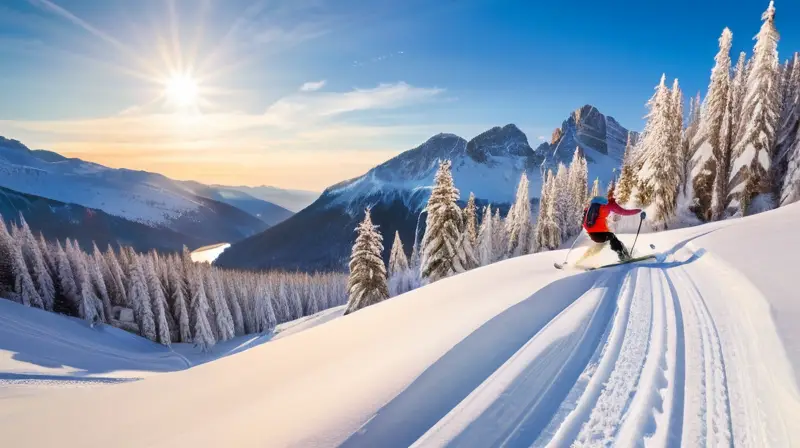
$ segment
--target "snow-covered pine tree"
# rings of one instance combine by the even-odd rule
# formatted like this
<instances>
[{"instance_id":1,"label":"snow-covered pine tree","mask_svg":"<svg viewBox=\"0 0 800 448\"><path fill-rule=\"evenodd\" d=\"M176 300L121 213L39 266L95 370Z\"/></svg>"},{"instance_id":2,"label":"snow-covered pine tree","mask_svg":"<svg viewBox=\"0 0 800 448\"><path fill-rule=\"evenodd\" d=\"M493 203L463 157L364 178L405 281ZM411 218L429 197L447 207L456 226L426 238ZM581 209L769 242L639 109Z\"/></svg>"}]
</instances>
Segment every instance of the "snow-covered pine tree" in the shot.
<instances>
[{"instance_id":1,"label":"snow-covered pine tree","mask_svg":"<svg viewBox=\"0 0 800 448\"><path fill-rule=\"evenodd\" d=\"M389 262L389 276L391 277L405 273L409 268L408 260L405 254L403 245L399 235L399 231L396 231L394 240L392 246Z\"/></svg>"},{"instance_id":2,"label":"snow-covered pine tree","mask_svg":"<svg viewBox=\"0 0 800 448\"><path fill-rule=\"evenodd\" d=\"M190 305L190 322L193 330L192 339L194 345L200 347L203 352L209 352L215 344L216 340L210 323L208 319L209 306L204 287L200 271L196 266L189 266L187 270L187 274L189 278L189 290L192 295Z\"/></svg>"},{"instance_id":3,"label":"snow-covered pine tree","mask_svg":"<svg viewBox=\"0 0 800 448\"><path fill-rule=\"evenodd\" d=\"M556 186L556 176L549 170L542 188L540 204L540 211L535 232L537 240L535 244L537 251L553 250L558 248L561 243L561 230L555 217L556 212L555 207L555 199L557 195Z\"/></svg>"},{"instance_id":4,"label":"snow-covered pine tree","mask_svg":"<svg viewBox=\"0 0 800 448\"><path fill-rule=\"evenodd\" d=\"M408 260L405 254L403 245L398 232L396 230L394 240L392 245L389 262L389 280L390 294L393 296L408 292L411 288L411 275Z\"/></svg>"},{"instance_id":5,"label":"snow-covered pine tree","mask_svg":"<svg viewBox=\"0 0 800 448\"><path fill-rule=\"evenodd\" d=\"M653 229L665 229L675 213L679 179L678 148L674 147L674 141L671 136L675 121L671 104L671 94L665 83L665 78L663 74L661 80L656 88L656 92L648 103L649 112L647 116L647 121L641 142L641 155L643 163L642 169L638 173L638 203L646 208L650 208L648 215L652 216Z\"/></svg>"},{"instance_id":6,"label":"snow-covered pine tree","mask_svg":"<svg viewBox=\"0 0 800 448\"><path fill-rule=\"evenodd\" d=\"M104 322L109 322L113 315L113 309L103 273L106 269L104 257L93 241L93 252L91 256L86 256L85 258L92 285L94 286L94 294L101 302L102 315Z\"/></svg>"},{"instance_id":7,"label":"snow-covered pine tree","mask_svg":"<svg viewBox=\"0 0 800 448\"><path fill-rule=\"evenodd\" d=\"M74 274L67 255L60 242L56 240L56 254L55 258L57 267L56 296L54 300L54 312L76 317L80 316L78 309L80 300L79 291Z\"/></svg>"},{"instance_id":8,"label":"snow-covered pine tree","mask_svg":"<svg viewBox=\"0 0 800 448\"><path fill-rule=\"evenodd\" d=\"M211 315L214 319L216 326L216 333L221 341L225 341L234 337L235 333L235 329L232 316L224 297L223 292L219 287L216 269L212 268L204 268L205 278L206 294L209 300L211 307Z\"/></svg>"},{"instance_id":9,"label":"snow-covered pine tree","mask_svg":"<svg viewBox=\"0 0 800 448\"><path fill-rule=\"evenodd\" d=\"M569 179L569 170L563 163L559 163L555 178L555 188L556 194L554 198L554 204L555 216L553 217L558 224L561 231L561 240L569 238L570 234L570 230L574 227L572 221L574 214L573 210L574 202L570 188Z\"/></svg>"},{"instance_id":10,"label":"snow-covered pine tree","mask_svg":"<svg viewBox=\"0 0 800 448\"><path fill-rule=\"evenodd\" d=\"M363 220L356 229L358 233L352 251L349 267L350 271L348 283L349 299L344 315L349 314L387 299L389 295L385 266L382 257L383 247L381 235L372 223L369 209L367 209ZM437 227L429 225L426 231L426 237L423 241L424 252L423 257L423 266L433 268L422 272L429 278L437 274L435 262L428 261L435 252L429 250L424 242L432 243L427 237L429 231ZM429 215L441 213L436 202L429 201ZM460 211L456 205L456 209L459 213L460 219ZM439 177L437 173L437 181Z\"/></svg>"},{"instance_id":11,"label":"snow-covered pine tree","mask_svg":"<svg viewBox=\"0 0 800 448\"><path fill-rule=\"evenodd\" d=\"M464 271L459 255L461 232L463 225L463 214L456 202L459 197L459 192L454 185L450 169L452 163L448 160L440 162L438 171L435 176L435 184L427 204L426 230L421 245L421 277L423 284L431 283L454 274Z\"/></svg>"},{"instance_id":12,"label":"snow-covered pine tree","mask_svg":"<svg viewBox=\"0 0 800 448\"><path fill-rule=\"evenodd\" d=\"M52 311L54 302L55 290L52 277L44 256L36 239L27 223L20 212L20 223L21 241L18 242L21 246L24 257L27 265L30 269L30 274L35 284L36 289L42 301L43 308L48 311Z\"/></svg>"},{"instance_id":13,"label":"snow-covered pine tree","mask_svg":"<svg viewBox=\"0 0 800 448\"><path fill-rule=\"evenodd\" d=\"M570 237L581 232L585 202L588 192L588 169L586 160L583 156L579 146L573 155L569 170L569 178L570 214L568 222L569 226L566 233Z\"/></svg>"},{"instance_id":14,"label":"snow-covered pine tree","mask_svg":"<svg viewBox=\"0 0 800 448\"><path fill-rule=\"evenodd\" d=\"M179 342L191 342L192 338L187 300L187 295L186 286L182 274L182 267L178 258L173 255L168 264L168 274L170 278L172 308L173 316L178 327Z\"/></svg>"},{"instance_id":15,"label":"snow-covered pine tree","mask_svg":"<svg viewBox=\"0 0 800 448\"><path fill-rule=\"evenodd\" d=\"M78 290L78 307L79 317L93 324L99 320L102 320L102 306L98 306L98 299L95 293L85 256L76 241L71 241L67 238L66 243L66 254L73 272Z\"/></svg>"},{"instance_id":16,"label":"snow-covered pine tree","mask_svg":"<svg viewBox=\"0 0 800 448\"><path fill-rule=\"evenodd\" d=\"M719 40L719 50L715 58L715 65L712 70L708 91L703 106L698 130L691 144L693 155L690 174L691 180L690 190L692 194L692 210L699 218L707 221L711 219L711 211L712 193L717 171L717 162L724 152L727 139L723 132L726 115L728 111L731 82L730 78L731 64L730 51L732 43L732 32L725 27Z\"/></svg>"},{"instance_id":17,"label":"snow-covered pine tree","mask_svg":"<svg viewBox=\"0 0 800 448\"><path fill-rule=\"evenodd\" d=\"M500 261L506 257L506 252L508 237L505 224L500 214L500 210L499 208L495 210L492 220L493 239L492 244L494 254L493 257L493 262Z\"/></svg>"},{"instance_id":18,"label":"snow-covered pine tree","mask_svg":"<svg viewBox=\"0 0 800 448\"><path fill-rule=\"evenodd\" d=\"M491 264L494 260L494 254L493 243L494 237L492 213L490 204L484 208L484 212L478 236L478 261L481 266L485 266Z\"/></svg>"},{"instance_id":19,"label":"snow-covered pine tree","mask_svg":"<svg viewBox=\"0 0 800 448\"><path fill-rule=\"evenodd\" d=\"M788 64L782 85L782 107L780 123L777 136L776 155L774 163L774 179L776 188L782 199L782 191L788 171L790 154L798 137L798 129L800 129L800 54L796 53Z\"/></svg>"},{"instance_id":20,"label":"snow-covered pine tree","mask_svg":"<svg viewBox=\"0 0 800 448\"><path fill-rule=\"evenodd\" d=\"M591 191L589 192L588 199L590 199L596 197L600 195L600 187L599 178L595 178L592 185Z\"/></svg>"},{"instance_id":21,"label":"snow-covered pine tree","mask_svg":"<svg viewBox=\"0 0 800 448\"><path fill-rule=\"evenodd\" d=\"M684 116L683 95L679 85L678 79L675 79L671 90L670 113L673 121L670 133L670 148L675 152L677 161L676 174L679 177L678 184L679 191L675 194L680 196L687 186L686 178L683 175L683 169L685 162L682 157L684 153L682 149L684 126Z\"/></svg>"},{"instance_id":22,"label":"snow-covered pine tree","mask_svg":"<svg viewBox=\"0 0 800 448\"><path fill-rule=\"evenodd\" d=\"M513 220L510 224L507 221L508 235L508 239L507 252L509 257L515 257L527 254L530 246L530 239L533 238L533 229L531 221L531 215L529 193L529 183L526 172L523 172L517 189L515 201L513 205L514 212L512 216ZM564 181L566 184L566 179L567 173L564 173Z\"/></svg>"},{"instance_id":23,"label":"snow-covered pine tree","mask_svg":"<svg viewBox=\"0 0 800 448\"><path fill-rule=\"evenodd\" d=\"M742 216L753 211L758 211L772 207L770 172L780 111L778 84L779 65L777 47L779 36L774 24L775 14L774 1L769 6L762 16L763 24L757 36L747 80L747 87L743 106L741 139L733 151L730 179L730 207L733 215ZM763 195L757 205L752 203L759 195Z\"/></svg>"},{"instance_id":24,"label":"snow-covered pine tree","mask_svg":"<svg viewBox=\"0 0 800 448\"><path fill-rule=\"evenodd\" d=\"M154 321L156 325L157 342L167 346L171 345L172 341L167 320L168 309L165 296L154 261L154 257L145 255L142 258L143 267L148 290L151 300Z\"/></svg>"},{"instance_id":25,"label":"snow-covered pine tree","mask_svg":"<svg viewBox=\"0 0 800 448\"><path fill-rule=\"evenodd\" d=\"M112 247L109 245L104 255L109 272L110 281L105 282L111 296L112 304L119 306L132 307L127 297L127 292L125 286L126 278L122 268Z\"/></svg>"},{"instance_id":26,"label":"snow-covered pine tree","mask_svg":"<svg viewBox=\"0 0 800 448\"><path fill-rule=\"evenodd\" d=\"M4 287L6 293L10 293L12 297L10 298L26 306L31 306L39 308L44 308L41 297L37 291L33 280L27 266L23 255L21 241L12 237L9 233L3 218L0 214L0 257L4 258L9 261L5 268L11 273L4 274L5 282L9 282Z\"/></svg>"},{"instance_id":27,"label":"snow-covered pine tree","mask_svg":"<svg viewBox=\"0 0 800 448\"><path fill-rule=\"evenodd\" d=\"M238 293L233 285L237 276L234 272L229 271L225 273L220 272L220 281L224 282L225 294L234 324L234 328L235 336L241 336L246 334L244 322L244 313Z\"/></svg>"},{"instance_id":28,"label":"snow-covered pine tree","mask_svg":"<svg viewBox=\"0 0 800 448\"><path fill-rule=\"evenodd\" d=\"M255 279L254 298L254 318L255 332L261 333L265 333L272 330L277 324L277 319L272 304L270 289L265 278Z\"/></svg>"},{"instance_id":29,"label":"snow-covered pine tree","mask_svg":"<svg viewBox=\"0 0 800 448\"><path fill-rule=\"evenodd\" d=\"M126 255L130 268L128 276L128 284L127 293L134 312L134 317L139 327L139 334L144 337L152 341L156 341L158 336L153 311L152 303L147 283L145 271L142 258L134 254L132 257Z\"/></svg>"},{"instance_id":30,"label":"snow-covered pine tree","mask_svg":"<svg viewBox=\"0 0 800 448\"><path fill-rule=\"evenodd\" d=\"M616 200L621 204L625 204L631 199L631 195L636 179L633 163L633 148L634 144L633 139L634 134L632 132L628 132L626 146L623 158L622 167L618 183L616 188L615 195Z\"/></svg>"},{"instance_id":31,"label":"snow-covered pine tree","mask_svg":"<svg viewBox=\"0 0 800 448\"><path fill-rule=\"evenodd\" d=\"M681 162L681 189L680 194L685 198L690 198L690 193L693 189L691 176L692 162L694 155L692 143L694 141L699 130L702 107L699 91L696 96L690 99L689 106L689 110L686 127L683 133L681 144L681 151L679 159Z\"/></svg>"},{"instance_id":32,"label":"snow-covered pine tree","mask_svg":"<svg viewBox=\"0 0 800 448\"><path fill-rule=\"evenodd\" d=\"M464 213L464 231L467 235L468 240L474 251L477 246L477 212L474 193L471 192L466 206L463 211Z\"/></svg>"},{"instance_id":33,"label":"snow-covered pine tree","mask_svg":"<svg viewBox=\"0 0 800 448\"><path fill-rule=\"evenodd\" d=\"M741 52L734 70L729 91L727 111L722 133L726 137L717 165L717 169L712 196L712 220L718 220L724 218L729 202L730 178L731 161L733 149L741 139L742 128L741 130L742 107L747 86L747 73L746 54Z\"/></svg>"}]
</instances>

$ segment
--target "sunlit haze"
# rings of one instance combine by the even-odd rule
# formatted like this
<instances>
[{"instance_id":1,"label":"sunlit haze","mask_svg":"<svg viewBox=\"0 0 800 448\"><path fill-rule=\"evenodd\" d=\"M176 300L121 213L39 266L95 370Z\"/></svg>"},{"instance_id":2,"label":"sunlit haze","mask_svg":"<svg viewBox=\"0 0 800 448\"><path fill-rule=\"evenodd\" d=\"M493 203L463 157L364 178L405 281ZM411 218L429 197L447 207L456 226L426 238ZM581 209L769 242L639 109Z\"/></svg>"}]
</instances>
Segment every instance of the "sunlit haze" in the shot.
<instances>
[{"instance_id":1,"label":"sunlit haze","mask_svg":"<svg viewBox=\"0 0 800 448\"><path fill-rule=\"evenodd\" d=\"M581 0L565 8L560 3L476 0L429 2L418 0L399 2L283 0L107 0L4 0L0 6L0 61L12 69L0 73L0 135L22 141L30 147L46 149L112 166L155 171L177 179L321 190L330 185L355 176L440 132L454 133L468 139L493 126L515 123L526 133L533 147L550 136L572 110L589 103L631 129L642 129L645 102L662 73L680 80L685 93L705 90L720 31L727 25L734 31L734 51L750 51L766 1L745 2L732 9L725 0L696 3L683 0L664 9L628 0L609 9L606 4ZM780 21L800 15L798 2L785 1L777 3L782 48L797 48L798 35ZM698 15L706 17L702 27L692 23Z\"/></svg>"}]
</instances>

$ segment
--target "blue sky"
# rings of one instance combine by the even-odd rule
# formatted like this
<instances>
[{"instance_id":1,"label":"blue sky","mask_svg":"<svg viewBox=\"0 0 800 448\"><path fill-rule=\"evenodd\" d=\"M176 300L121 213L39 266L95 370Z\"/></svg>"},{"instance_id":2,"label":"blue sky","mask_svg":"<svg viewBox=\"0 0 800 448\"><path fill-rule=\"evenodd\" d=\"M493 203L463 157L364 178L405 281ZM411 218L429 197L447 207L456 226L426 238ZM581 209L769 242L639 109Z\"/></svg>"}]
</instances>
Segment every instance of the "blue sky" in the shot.
<instances>
[{"instance_id":1,"label":"blue sky","mask_svg":"<svg viewBox=\"0 0 800 448\"><path fill-rule=\"evenodd\" d=\"M662 72L679 79L685 93L705 92L721 29L728 25L734 33L734 61L739 51L750 51L767 1L680 1L664 2L575 0L570 2L490 0L391 1L317 0L3 0L0 9L0 135L110 165L158 171L175 178L191 178L207 182L265 184L317 190L345 178L351 177L439 132L454 132L468 139L494 125L518 123L535 147L540 136L548 136L572 110L589 102L634 130L643 127L644 106ZM800 32L790 18L800 16L800 4L793 0L776 1L781 60L800 49ZM199 92L184 104L176 105L173 79L186 79Z\"/></svg>"}]
</instances>

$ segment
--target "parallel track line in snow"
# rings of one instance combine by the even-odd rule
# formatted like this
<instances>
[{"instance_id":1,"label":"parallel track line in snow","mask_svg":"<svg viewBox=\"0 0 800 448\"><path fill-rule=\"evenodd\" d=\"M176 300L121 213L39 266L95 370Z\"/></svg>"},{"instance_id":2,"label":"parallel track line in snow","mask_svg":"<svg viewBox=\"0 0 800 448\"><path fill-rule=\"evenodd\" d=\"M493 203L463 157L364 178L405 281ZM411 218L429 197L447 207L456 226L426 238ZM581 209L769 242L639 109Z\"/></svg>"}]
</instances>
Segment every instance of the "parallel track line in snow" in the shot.
<instances>
[{"instance_id":1,"label":"parallel track line in snow","mask_svg":"<svg viewBox=\"0 0 800 448\"><path fill-rule=\"evenodd\" d=\"M652 274L639 276L635 283L628 322L618 359L588 419L582 427L572 446L608 446L614 443L621 422L635 393L644 365L652 331L654 297L650 294L646 294L652 281Z\"/></svg>"},{"instance_id":2,"label":"parallel track line in snow","mask_svg":"<svg viewBox=\"0 0 800 448\"><path fill-rule=\"evenodd\" d=\"M718 330L699 289L697 285L684 269L680 267L679 275L684 278L687 288L692 290L690 296L702 330L704 334L704 338L708 343L704 346L705 356L704 371L706 392L705 396L706 404L705 426L706 430L706 444L713 446L732 446L732 436L731 413L723 353Z\"/></svg>"},{"instance_id":3,"label":"parallel track line in snow","mask_svg":"<svg viewBox=\"0 0 800 448\"><path fill-rule=\"evenodd\" d=\"M646 271L638 269L633 269L626 275L620 290L616 314L606 343L603 347L599 363L595 366L590 364L580 376L588 379L588 383L584 384L580 391L575 391L576 402L565 401L557 414L566 414L562 421L551 421L550 426L555 433L550 440L546 440L547 433L536 442L535 446L567 447L577 438L582 426L589 418L600 397L603 390L613 371L621 353L631 311L631 305L634 295L636 282Z\"/></svg>"},{"instance_id":4,"label":"parallel track line in snow","mask_svg":"<svg viewBox=\"0 0 800 448\"><path fill-rule=\"evenodd\" d=\"M668 387L666 375L667 331L666 303L669 292L663 270L659 269L650 269L651 275L651 291L653 302L653 308L651 334L646 357L640 377L614 443L615 445L628 447L641 446L645 438L655 433L657 429L655 414L656 410L664 408L664 397L661 392Z\"/></svg>"},{"instance_id":5,"label":"parallel track line in snow","mask_svg":"<svg viewBox=\"0 0 800 448\"><path fill-rule=\"evenodd\" d=\"M530 446L543 430L601 343L613 314L622 276L616 272L602 277L590 289L554 318L477 388L416 442L413 446Z\"/></svg>"}]
</instances>

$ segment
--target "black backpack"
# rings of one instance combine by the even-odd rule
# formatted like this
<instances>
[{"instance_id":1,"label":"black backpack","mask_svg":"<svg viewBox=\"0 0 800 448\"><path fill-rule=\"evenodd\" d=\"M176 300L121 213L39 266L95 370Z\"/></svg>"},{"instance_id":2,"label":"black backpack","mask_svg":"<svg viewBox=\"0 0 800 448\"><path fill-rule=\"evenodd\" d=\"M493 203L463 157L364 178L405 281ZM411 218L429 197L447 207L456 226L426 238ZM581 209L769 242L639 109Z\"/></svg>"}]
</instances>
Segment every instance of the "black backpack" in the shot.
<instances>
[{"instance_id":1,"label":"black backpack","mask_svg":"<svg viewBox=\"0 0 800 448\"><path fill-rule=\"evenodd\" d=\"M585 211L584 222L587 227L591 227L594 226L600 213L600 208L602 204L593 201Z\"/></svg>"}]
</instances>

